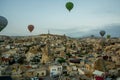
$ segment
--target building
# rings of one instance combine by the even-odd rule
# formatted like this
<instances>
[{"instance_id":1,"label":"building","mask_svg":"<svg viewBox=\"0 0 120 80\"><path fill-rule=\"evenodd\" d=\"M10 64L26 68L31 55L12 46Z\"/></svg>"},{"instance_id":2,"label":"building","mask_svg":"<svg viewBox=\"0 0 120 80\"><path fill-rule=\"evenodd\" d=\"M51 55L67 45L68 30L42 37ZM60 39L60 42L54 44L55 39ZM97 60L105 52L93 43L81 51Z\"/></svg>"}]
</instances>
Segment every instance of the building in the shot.
<instances>
[{"instance_id":1,"label":"building","mask_svg":"<svg viewBox=\"0 0 120 80\"><path fill-rule=\"evenodd\" d=\"M34 71L34 75L38 77L42 77L47 75L47 73L46 69L38 69Z\"/></svg>"},{"instance_id":2,"label":"building","mask_svg":"<svg viewBox=\"0 0 120 80\"><path fill-rule=\"evenodd\" d=\"M78 71L80 75L84 75L86 73L80 68L78 68Z\"/></svg>"},{"instance_id":3,"label":"building","mask_svg":"<svg viewBox=\"0 0 120 80\"><path fill-rule=\"evenodd\" d=\"M62 66L56 65L52 65L54 66L50 66L50 76L52 77L53 76L62 74L62 69L63 71Z\"/></svg>"}]
</instances>

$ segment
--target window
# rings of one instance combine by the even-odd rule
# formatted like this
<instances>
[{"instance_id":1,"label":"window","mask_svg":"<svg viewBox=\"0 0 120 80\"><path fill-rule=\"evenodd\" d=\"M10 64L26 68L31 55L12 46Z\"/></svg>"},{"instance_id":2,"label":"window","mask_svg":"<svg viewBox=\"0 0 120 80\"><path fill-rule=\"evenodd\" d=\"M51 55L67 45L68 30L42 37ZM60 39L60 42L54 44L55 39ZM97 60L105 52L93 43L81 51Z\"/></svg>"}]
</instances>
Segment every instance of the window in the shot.
<instances>
[{"instance_id":1,"label":"window","mask_svg":"<svg viewBox=\"0 0 120 80\"><path fill-rule=\"evenodd\" d=\"M61 67L58 67L58 71L61 71Z\"/></svg>"},{"instance_id":2,"label":"window","mask_svg":"<svg viewBox=\"0 0 120 80\"><path fill-rule=\"evenodd\" d=\"M52 71L56 71L56 69L52 69Z\"/></svg>"}]
</instances>

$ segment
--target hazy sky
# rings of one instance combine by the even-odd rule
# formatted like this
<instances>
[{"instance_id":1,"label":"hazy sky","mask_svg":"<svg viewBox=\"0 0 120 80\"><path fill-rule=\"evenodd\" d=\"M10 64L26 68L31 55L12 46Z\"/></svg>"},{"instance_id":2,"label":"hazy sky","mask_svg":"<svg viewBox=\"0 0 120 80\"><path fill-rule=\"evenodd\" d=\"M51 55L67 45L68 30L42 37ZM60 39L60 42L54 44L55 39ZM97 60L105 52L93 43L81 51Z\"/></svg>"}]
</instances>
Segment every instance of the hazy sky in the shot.
<instances>
[{"instance_id":1,"label":"hazy sky","mask_svg":"<svg viewBox=\"0 0 120 80\"><path fill-rule=\"evenodd\" d=\"M107 33L107 34L111 34L112 36L116 36L120 37L120 0L0 0L0 16L2 16L6 17L8 21L8 25L7 26L4 30L0 32L1 35L25 35L36 35L44 33L47 33L49 29L50 31L50 33L61 34L66 34L69 36L76 36L91 35L93 34L98 35L99 31L105 29ZM65 7L66 2L67 2L70 1L74 3L74 8L73 8L70 13ZM32 24L36 27L35 28L32 33L29 32L27 28L28 24Z\"/></svg>"}]
</instances>

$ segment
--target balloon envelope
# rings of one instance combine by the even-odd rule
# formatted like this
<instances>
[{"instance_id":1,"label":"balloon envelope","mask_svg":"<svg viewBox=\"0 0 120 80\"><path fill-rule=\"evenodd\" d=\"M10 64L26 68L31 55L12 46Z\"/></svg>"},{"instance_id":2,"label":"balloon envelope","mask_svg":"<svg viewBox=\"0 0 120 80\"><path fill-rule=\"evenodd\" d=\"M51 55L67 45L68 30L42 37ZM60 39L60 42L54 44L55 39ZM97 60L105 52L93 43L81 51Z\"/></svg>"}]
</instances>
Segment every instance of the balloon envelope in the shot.
<instances>
[{"instance_id":1,"label":"balloon envelope","mask_svg":"<svg viewBox=\"0 0 120 80\"><path fill-rule=\"evenodd\" d=\"M8 22L6 18L2 16L0 16L0 32L7 26Z\"/></svg>"},{"instance_id":2,"label":"balloon envelope","mask_svg":"<svg viewBox=\"0 0 120 80\"><path fill-rule=\"evenodd\" d=\"M33 31L34 27L33 25L28 25L28 29L31 33Z\"/></svg>"},{"instance_id":3,"label":"balloon envelope","mask_svg":"<svg viewBox=\"0 0 120 80\"><path fill-rule=\"evenodd\" d=\"M67 2L66 5L65 5L68 10L71 11L74 6L75 5L71 2Z\"/></svg>"},{"instance_id":4,"label":"balloon envelope","mask_svg":"<svg viewBox=\"0 0 120 80\"><path fill-rule=\"evenodd\" d=\"M100 30L100 35L103 37L104 36L106 32L103 30L101 32Z\"/></svg>"}]
</instances>

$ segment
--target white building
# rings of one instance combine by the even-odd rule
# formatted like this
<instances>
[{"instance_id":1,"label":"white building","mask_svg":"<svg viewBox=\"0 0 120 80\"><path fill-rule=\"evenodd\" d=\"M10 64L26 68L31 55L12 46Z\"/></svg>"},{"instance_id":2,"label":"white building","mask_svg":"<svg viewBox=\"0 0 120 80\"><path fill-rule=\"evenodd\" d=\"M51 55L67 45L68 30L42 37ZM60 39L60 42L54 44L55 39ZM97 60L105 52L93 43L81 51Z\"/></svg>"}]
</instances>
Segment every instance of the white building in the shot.
<instances>
[{"instance_id":1,"label":"white building","mask_svg":"<svg viewBox=\"0 0 120 80\"><path fill-rule=\"evenodd\" d=\"M62 74L62 66L56 65L52 65L54 66L50 66L50 76L53 76Z\"/></svg>"},{"instance_id":2,"label":"white building","mask_svg":"<svg viewBox=\"0 0 120 80\"><path fill-rule=\"evenodd\" d=\"M80 75L84 75L86 73L80 68L78 68L78 71Z\"/></svg>"},{"instance_id":3,"label":"white building","mask_svg":"<svg viewBox=\"0 0 120 80\"><path fill-rule=\"evenodd\" d=\"M9 45L8 45L4 48L9 49L12 47Z\"/></svg>"},{"instance_id":4,"label":"white building","mask_svg":"<svg viewBox=\"0 0 120 80\"><path fill-rule=\"evenodd\" d=\"M97 70L96 69L93 73L94 75L99 76L103 76L104 74L104 72Z\"/></svg>"},{"instance_id":5,"label":"white building","mask_svg":"<svg viewBox=\"0 0 120 80\"><path fill-rule=\"evenodd\" d=\"M31 78L31 80L38 80L40 79L36 77L32 77L34 78Z\"/></svg>"}]
</instances>

